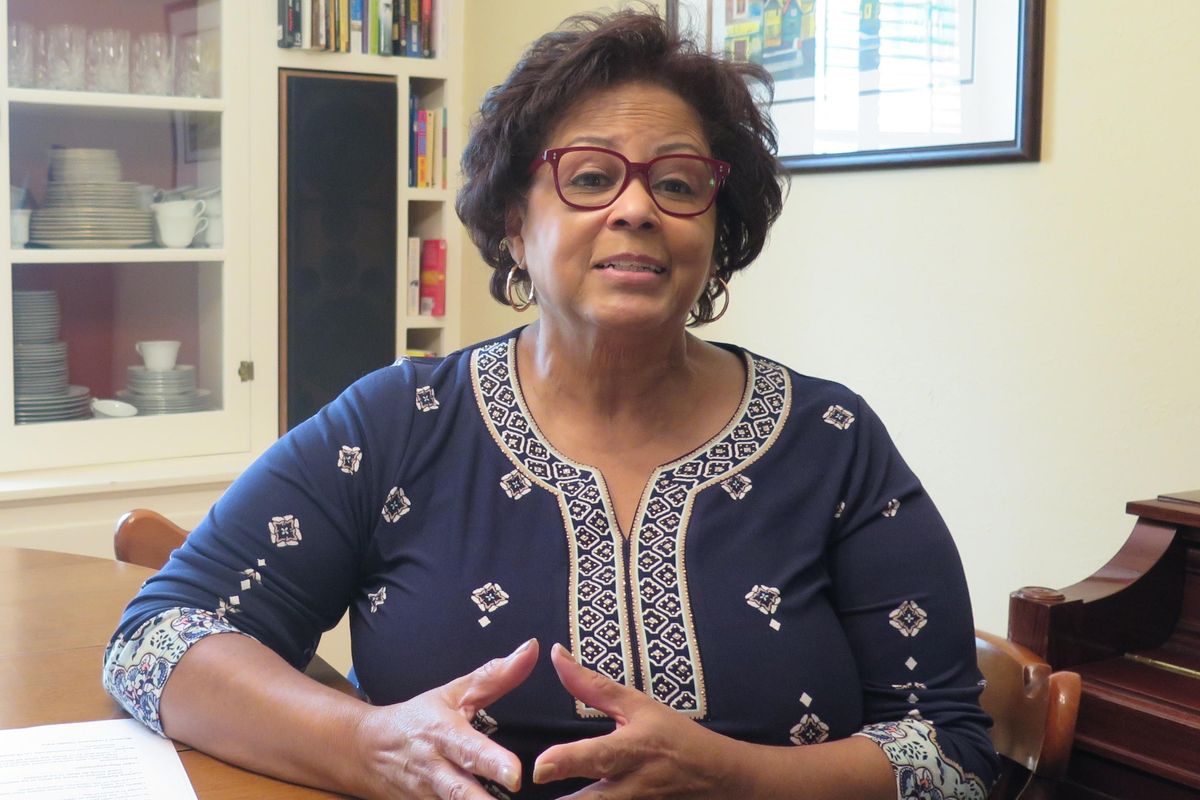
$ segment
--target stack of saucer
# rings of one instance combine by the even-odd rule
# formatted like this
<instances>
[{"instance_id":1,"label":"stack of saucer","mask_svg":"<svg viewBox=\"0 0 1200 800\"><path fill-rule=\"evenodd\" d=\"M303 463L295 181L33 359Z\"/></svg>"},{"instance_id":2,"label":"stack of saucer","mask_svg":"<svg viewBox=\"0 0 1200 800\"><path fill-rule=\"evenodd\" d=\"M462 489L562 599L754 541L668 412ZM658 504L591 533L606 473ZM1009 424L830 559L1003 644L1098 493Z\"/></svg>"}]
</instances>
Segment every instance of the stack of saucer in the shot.
<instances>
[{"instance_id":1,"label":"stack of saucer","mask_svg":"<svg viewBox=\"0 0 1200 800\"><path fill-rule=\"evenodd\" d=\"M136 406L141 415L184 413L207 410L211 391L196 388L195 369L193 365L180 364L169 370L150 370L141 365L127 366L127 389L117 391L117 397Z\"/></svg>"},{"instance_id":2,"label":"stack of saucer","mask_svg":"<svg viewBox=\"0 0 1200 800\"><path fill-rule=\"evenodd\" d=\"M66 342L59 341L61 317L56 291L13 291L14 319L14 366L15 418L17 424L86 418L91 416L90 406L91 398L88 387L70 385L68 378L68 358Z\"/></svg>"},{"instance_id":3,"label":"stack of saucer","mask_svg":"<svg viewBox=\"0 0 1200 800\"><path fill-rule=\"evenodd\" d=\"M135 183L121 181L121 166L115 150L80 148L57 148L52 151L45 206L33 212L30 224L30 240L32 244L53 247L129 247L153 242L153 218L149 212L139 207Z\"/></svg>"}]
</instances>

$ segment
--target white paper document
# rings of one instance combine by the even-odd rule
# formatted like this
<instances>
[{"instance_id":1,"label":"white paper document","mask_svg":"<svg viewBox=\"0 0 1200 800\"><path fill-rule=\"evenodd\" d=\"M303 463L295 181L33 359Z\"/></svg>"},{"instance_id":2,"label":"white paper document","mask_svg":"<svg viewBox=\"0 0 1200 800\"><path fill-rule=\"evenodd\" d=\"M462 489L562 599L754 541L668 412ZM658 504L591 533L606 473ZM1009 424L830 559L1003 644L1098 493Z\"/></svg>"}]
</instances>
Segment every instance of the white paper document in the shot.
<instances>
[{"instance_id":1,"label":"white paper document","mask_svg":"<svg viewBox=\"0 0 1200 800\"><path fill-rule=\"evenodd\" d=\"M173 743L156 735L131 718L0 730L0 800L163 800L197 800Z\"/></svg>"}]
</instances>

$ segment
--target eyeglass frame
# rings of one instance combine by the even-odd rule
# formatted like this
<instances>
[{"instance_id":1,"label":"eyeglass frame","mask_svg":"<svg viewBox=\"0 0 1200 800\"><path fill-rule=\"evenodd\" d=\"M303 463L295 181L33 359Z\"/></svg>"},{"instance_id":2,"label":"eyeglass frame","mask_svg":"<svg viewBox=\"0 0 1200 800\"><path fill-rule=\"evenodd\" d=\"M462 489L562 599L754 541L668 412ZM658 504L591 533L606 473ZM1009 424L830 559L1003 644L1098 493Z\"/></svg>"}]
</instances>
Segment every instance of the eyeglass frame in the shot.
<instances>
[{"instance_id":1,"label":"eyeglass frame","mask_svg":"<svg viewBox=\"0 0 1200 800\"><path fill-rule=\"evenodd\" d=\"M544 164L550 164L556 192L563 203L573 209L590 211L608 208L623 194L635 176L640 175L649 196L660 211L671 216L683 218L695 217L703 214L711 208L719 191L730 174L733 167L727 162L689 153L668 153L645 162L633 162L618 151L596 146L571 146L547 149L532 161L528 172L532 175ZM562 155L579 151L599 152L615 156L625 165L625 180L607 204L596 206L580 205L567 199L561 188L558 175L558 165ZM710 199L703 209L693 212L680 212L668 210L661 205L650 184L650 168L657 162L669 158L685 158L704 162L713 170L715 185Z\"/></svg>"}]
</instances>

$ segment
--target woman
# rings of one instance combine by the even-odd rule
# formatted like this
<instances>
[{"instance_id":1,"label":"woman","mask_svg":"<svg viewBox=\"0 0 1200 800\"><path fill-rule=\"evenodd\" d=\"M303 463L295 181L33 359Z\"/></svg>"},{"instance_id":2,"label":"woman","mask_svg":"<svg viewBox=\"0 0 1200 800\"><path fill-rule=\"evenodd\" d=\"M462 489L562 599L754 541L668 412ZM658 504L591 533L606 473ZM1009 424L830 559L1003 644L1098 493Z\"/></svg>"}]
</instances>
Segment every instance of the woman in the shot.
<instances>
[{"instance_id":1,"label":"woman","mask_svg":"<svg viewBox=\"0 0 1200 800\"><path fill-rule=\"evenodd\" d=\"M485 103L464 157L458 212L494 271L492 293L520 308L536 303L541 319L516 332L438 360L408 360L367 377L276 445L230 488L186 544L132 602L106 658L105 683L130 711L160 732L249 768L366 797L658 797L983 798L996 766L980 708L969 603L958 555L933 505L861 398L838 385L802 376L739 348L702 342L684 324L711 320L729 301L727 280L756 257L782 204L770 130L744 80L768 81L760 69L720 62L679 42L656 15L628 12L580 19L538 41ZM354 663L370 706L325 689L297 672L349 605Z\"/></svg>"}]
</instances>

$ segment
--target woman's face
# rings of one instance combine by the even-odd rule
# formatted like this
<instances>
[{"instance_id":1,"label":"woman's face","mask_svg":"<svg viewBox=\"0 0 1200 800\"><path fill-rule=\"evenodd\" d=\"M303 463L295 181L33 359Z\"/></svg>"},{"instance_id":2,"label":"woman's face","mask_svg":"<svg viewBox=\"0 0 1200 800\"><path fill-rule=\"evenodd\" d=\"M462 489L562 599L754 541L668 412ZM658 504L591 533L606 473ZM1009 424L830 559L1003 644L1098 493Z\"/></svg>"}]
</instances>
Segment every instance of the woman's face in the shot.
<instances>
[{"instance_id":1,"label":"woman's face","mask_svg":"<svg viewBox=\"0 0 1200 800\"><path fill-rule=\"evenodd\" d=\"M629 331L680 328L712 271L716 220L715 205L696 217L675 217L662 212L655 204L642 180L635 178L608 208L585 210L568 207L557 195L551 166L543 163L533 177L524 208L511 211L509 230L515 258L526 261L543 319L557 324ZM556 125L542 149L594 145L619 152L632 162L645 162L670 152L712 157L697 113L677 93L653 84L631 83L596 92L575 104Z\"/></svg>"}]
</instances>

